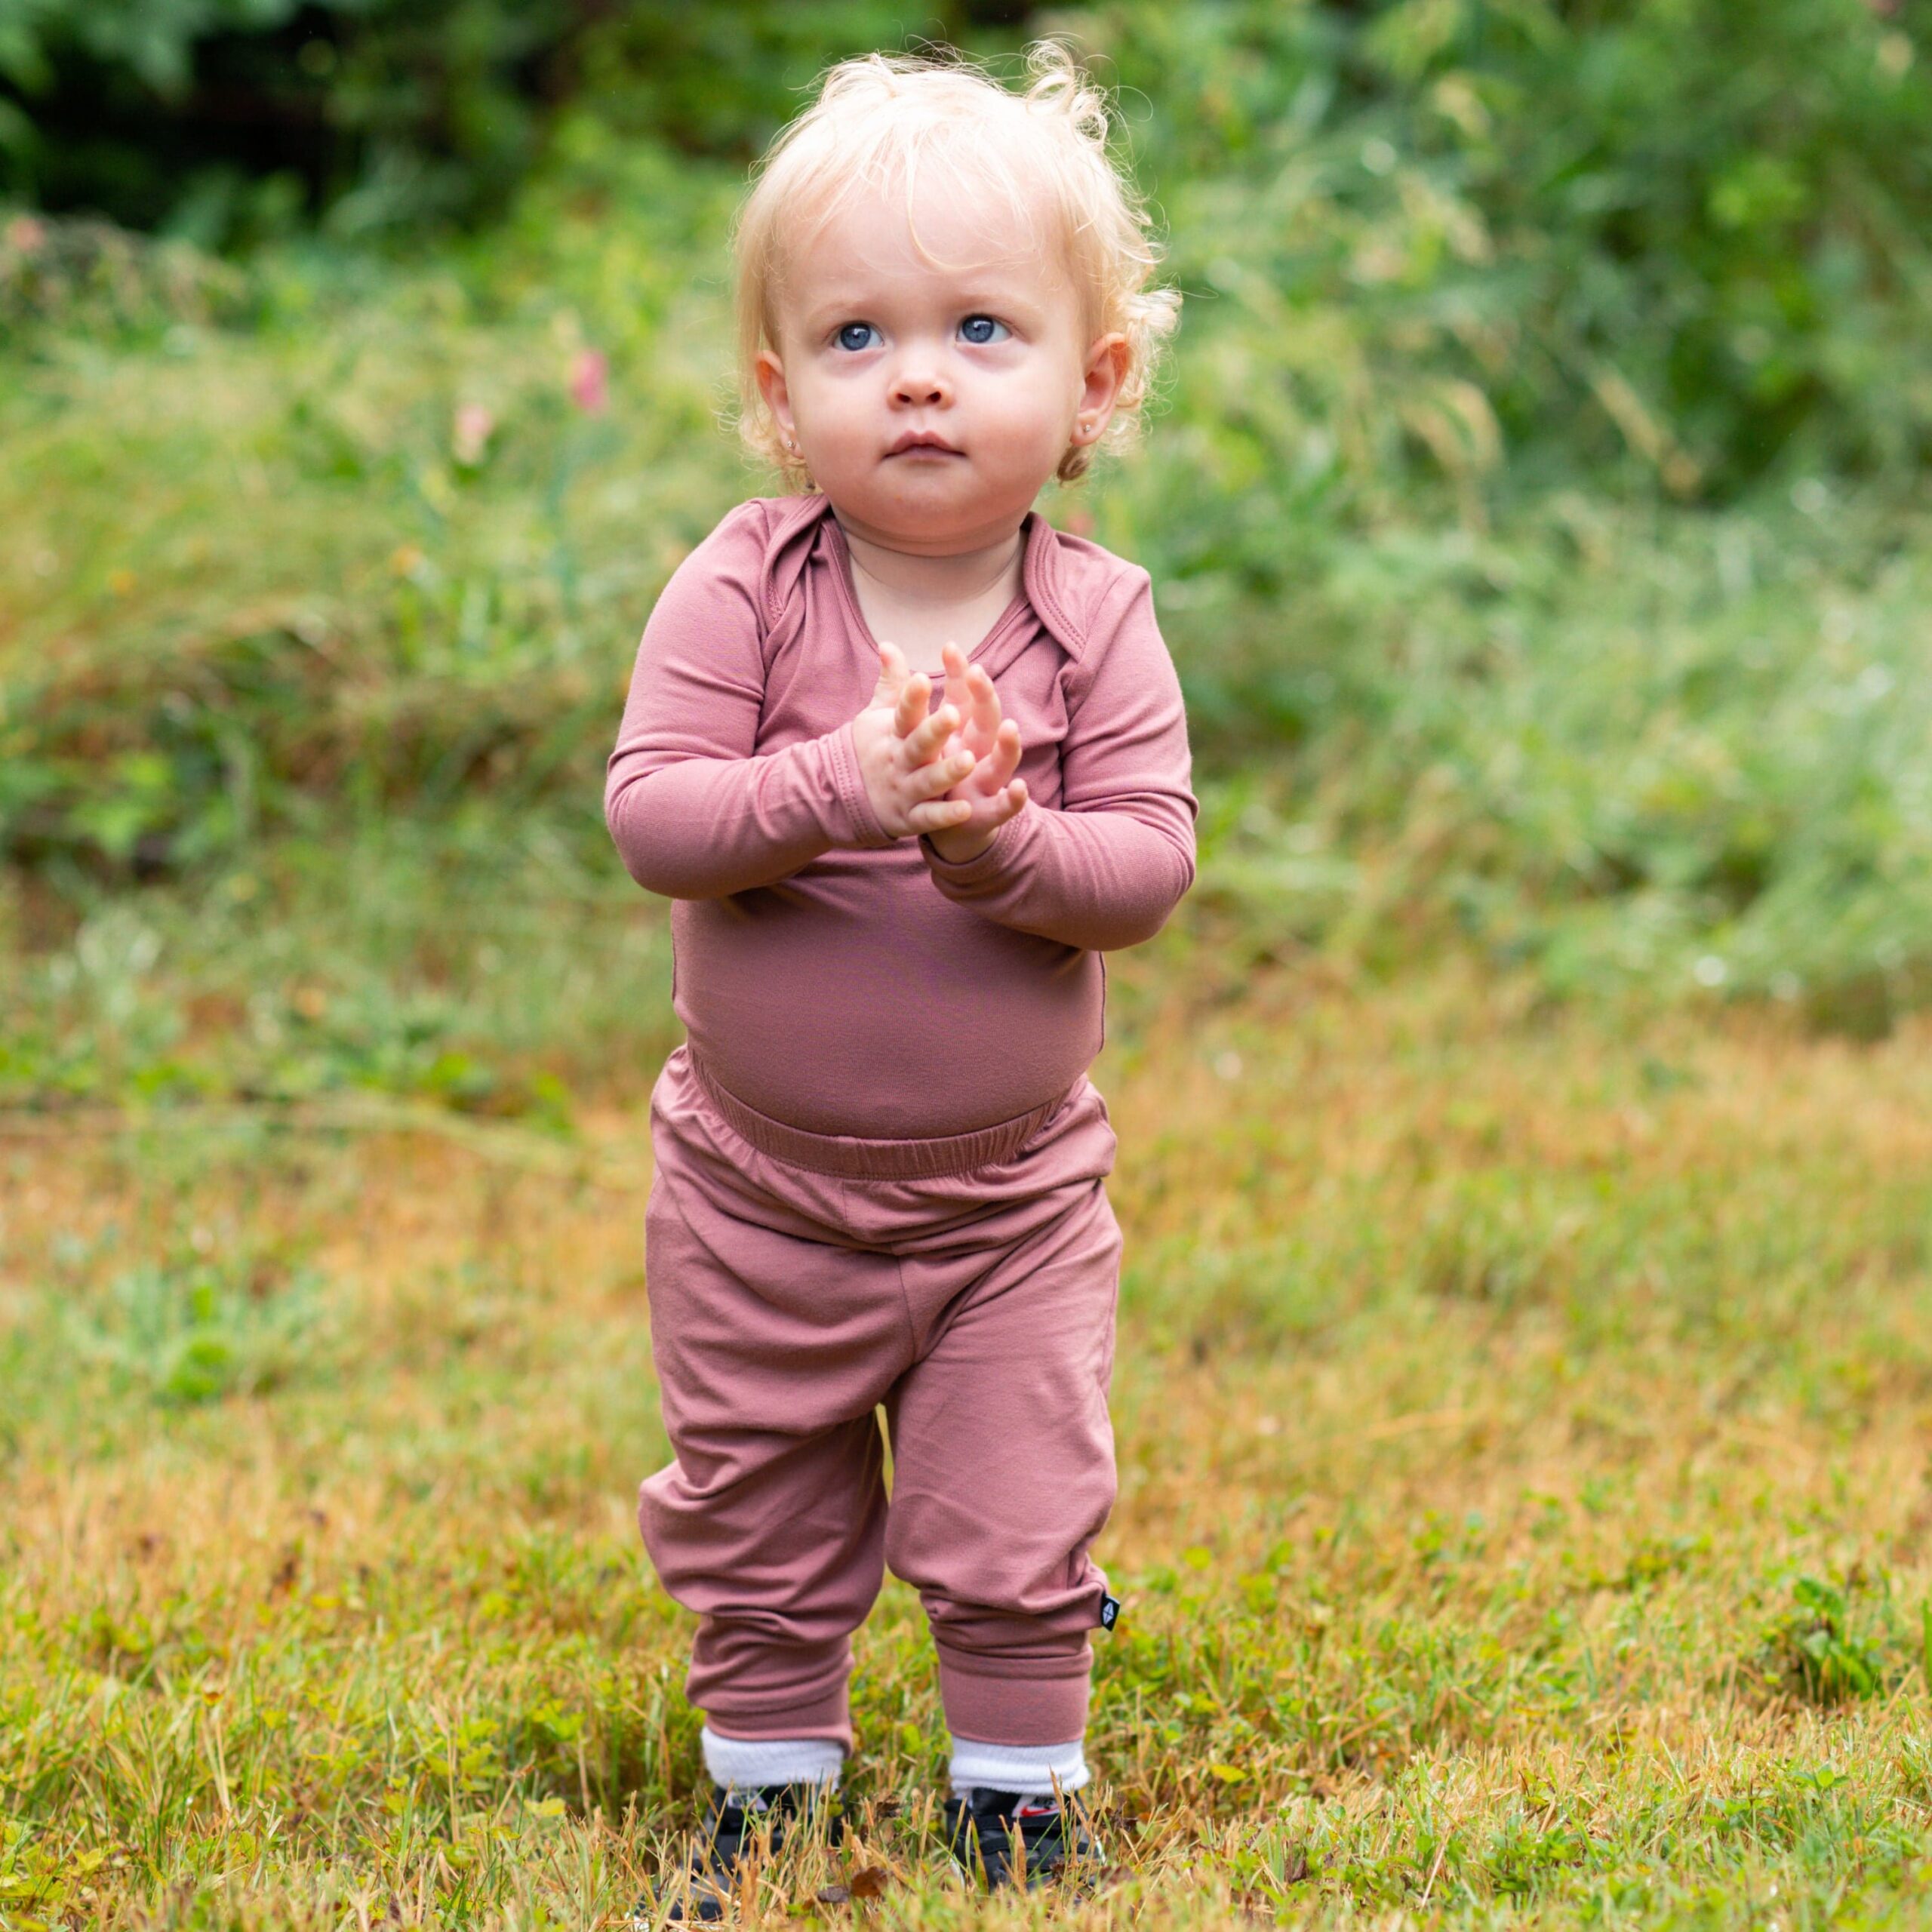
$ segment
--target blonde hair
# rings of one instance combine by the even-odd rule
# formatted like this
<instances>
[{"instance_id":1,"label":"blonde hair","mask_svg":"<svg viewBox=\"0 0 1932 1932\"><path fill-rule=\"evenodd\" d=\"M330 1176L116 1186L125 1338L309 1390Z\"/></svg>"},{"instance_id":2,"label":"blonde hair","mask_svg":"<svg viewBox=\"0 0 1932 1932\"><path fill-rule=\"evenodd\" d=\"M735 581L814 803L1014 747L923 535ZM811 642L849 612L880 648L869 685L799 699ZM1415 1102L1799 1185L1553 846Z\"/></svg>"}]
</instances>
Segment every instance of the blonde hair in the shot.
<instances>
[{"instance_id":1,"label":"blonde hair","mask_svg":"<svg viewBox=\"0 0 1932 1932\"><path fill-rule=\"evenodd\" d=\"M1110 123L1107 97L1083 75L1066 47L1045 41L1029 50L1024 91L1012 91L984 69L954 56L870 56L841 62L828 70L811 106L779 134L760 166L734 224L740 432L752 451L776 464L795 488L808 481L801 457L786 447L755 381L758 352L777 346L777 315L788 248L800 238L799 217L821 223L857 188L897 186L911 199L920 163L929 158L975 174L1030 221L1044 180L1066 245L1067 266L1097 334L1118 331L1126 337L1128 360L1106 441L1131 435L1149 390L1161 342L1177 321L1178 294L1147 286L1160 260L1149 216L1134 187L1107 152ZM1062 457L1057 474L1070 481L1088 469L1095 446L1072 445ZM961 135L986 133L992 123L1001 137L969 146Z\"/></svg>"}]
</instances>

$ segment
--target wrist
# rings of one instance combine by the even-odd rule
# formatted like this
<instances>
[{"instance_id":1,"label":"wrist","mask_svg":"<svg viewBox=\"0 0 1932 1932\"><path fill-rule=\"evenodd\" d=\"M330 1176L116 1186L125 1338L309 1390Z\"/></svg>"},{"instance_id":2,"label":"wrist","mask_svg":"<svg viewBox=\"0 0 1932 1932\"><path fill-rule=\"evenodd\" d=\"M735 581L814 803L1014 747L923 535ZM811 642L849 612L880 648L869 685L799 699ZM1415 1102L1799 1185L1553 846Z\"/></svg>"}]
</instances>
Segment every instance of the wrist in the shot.
<instances>
[{"instance_id":1,"label":"wrist","mask_svg":"<svg viewBox=\"0 0 1932 1932\"><path fill-rule=\"evenodd\" d=\"M965 832L944 830L924 835L939 857L949 864L968 863L991 848L995 835L992 832Z\"/></svg>"},{"instance_id":2,"label":"wrist","mask_svg":"<svg viewBox=\"0 0 1932 1932\"><path fill-rule=\"evenodd\" d=\"M828 734L834 786L848 821L842 835L835 842L863 848L881 848L894 843L896 836L888 829L872 792L867 773L866 748L852 721Z\"/></svg>"},{"instance_id":3,"label":"wrist","mask_svg":"<svg viewBox=\"0 0 1932 1932\"><path fill-rule=\"evenodd\" d=\"M921 834L921 840L931 854L945 863L958 867L971 864L986 857L999 844L1007 826L1014 822L1008 819L989 829L945 829L936 833Z\"/></svg>"}]
</instances>

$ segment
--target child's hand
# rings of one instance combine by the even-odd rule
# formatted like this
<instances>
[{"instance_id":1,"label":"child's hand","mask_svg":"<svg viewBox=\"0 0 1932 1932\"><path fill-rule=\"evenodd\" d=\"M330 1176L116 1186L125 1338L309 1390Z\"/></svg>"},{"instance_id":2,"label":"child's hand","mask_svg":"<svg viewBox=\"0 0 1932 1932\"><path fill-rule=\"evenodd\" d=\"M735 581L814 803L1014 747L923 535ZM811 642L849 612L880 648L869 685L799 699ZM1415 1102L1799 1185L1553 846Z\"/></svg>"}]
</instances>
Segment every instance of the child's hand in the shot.
<instances>
[{"instance_id":1,"label":"child's hand","mask_svg":"<svg viewBox=\"0 0 1932 1932\"><path fill-rule=\"evenodd\" d=\"M909 676L904 655L895 645L880 645L881 675L871 700L853 721L854 745L869 798L881 826L892 838L938 832L971 820L975 808L971 798L948 801L941 795L975 771L978 756L964 742L947 747L963 721L960 712L950 703L928 715L932 681L924 672Z\"/></svg>"},{"instance_id":2,"label":"child's hand","mask_svg":"<svg viewBox=\"0 0 1932 1932\"><path fill-rule=\"evenodd\" d=\"M986 851L998 826L1023 809L1029 797L1025 781L1014 777L1021 754L1019 728L1013 721L1003 721L996 688L983 666L969 664L958 645L949 641L943 648L948 700L943 711L956 711L965 721L946 746L949 753L962 746L974 761L971 771L946 793L946 802L964 801L971 808L967 816L929 834L942 859L961 863Z\"/></svg>"}]
</instances>

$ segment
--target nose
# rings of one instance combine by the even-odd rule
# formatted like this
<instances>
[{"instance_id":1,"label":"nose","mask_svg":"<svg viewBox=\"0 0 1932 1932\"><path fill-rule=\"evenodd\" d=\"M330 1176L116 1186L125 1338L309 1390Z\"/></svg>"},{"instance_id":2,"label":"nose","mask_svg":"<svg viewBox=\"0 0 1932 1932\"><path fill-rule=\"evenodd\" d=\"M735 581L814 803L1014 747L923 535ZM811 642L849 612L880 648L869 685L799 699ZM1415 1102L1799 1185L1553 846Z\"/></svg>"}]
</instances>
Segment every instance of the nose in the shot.
<instances>
[{"instance_id":1,"label":"nose","mask_svg":"<svg viewBox=\"0 0 1932 1932\"><path fill-rule=\"evenodd\" d=\"M931 351L914 347L907 353L894 371L891 388L891 401L903 408L944 407L952 400L952 384Z\"/></svg>"}]
</instances>

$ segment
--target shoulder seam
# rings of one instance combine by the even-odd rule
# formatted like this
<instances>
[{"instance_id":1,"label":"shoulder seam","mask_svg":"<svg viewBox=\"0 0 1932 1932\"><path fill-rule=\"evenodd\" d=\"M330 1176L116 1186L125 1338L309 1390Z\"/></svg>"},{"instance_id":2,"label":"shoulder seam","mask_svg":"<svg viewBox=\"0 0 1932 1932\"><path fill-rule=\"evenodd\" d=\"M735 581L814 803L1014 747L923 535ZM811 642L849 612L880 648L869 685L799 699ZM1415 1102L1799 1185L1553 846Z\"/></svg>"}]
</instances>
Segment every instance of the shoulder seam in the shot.
<instances>
[{"instance_id":1,"label":"shoulder seam","mask_svg":"<svg viewBox=\"0 0 1932 1932\"><path fill-rule=\"evenodd\" d=\"M768 520L760 582L760 601L768 632L777 625L783 614L783 600L775 581L774 565L789 540L826 513L829 501L822 494L814 493L795 499L752 499L766 506Z\"/></svg>"},{"instance_id":2,"label":"shoulder seam","mask_svg":"<svg viewBox=\"0 0 1932 1932\"><path fill-rule=\"evenodd\" d=\"M1084 660L1103 614L1121 598L1123 590L1131 597L1142 583L1152 583L1145 568L1083 540L1074 539L1048 524L1044 525L1052 552L1051 562L1044 556L1033 586L1036 605L1049 628L1077 660ZM1075 556L1100 580L1091 584L1091 595L1070 598L1063 595L1060 582L1067 564Z\"/></svg>"}]
</instances>

